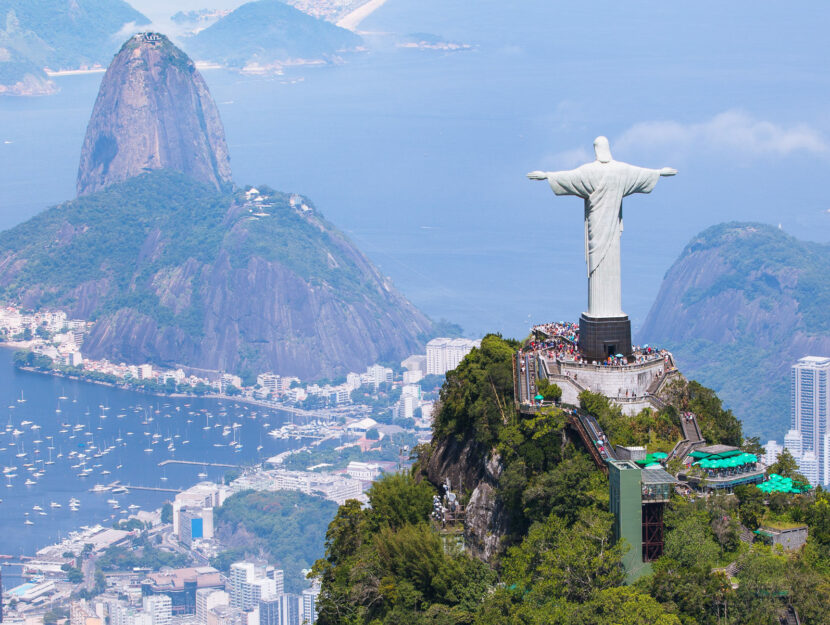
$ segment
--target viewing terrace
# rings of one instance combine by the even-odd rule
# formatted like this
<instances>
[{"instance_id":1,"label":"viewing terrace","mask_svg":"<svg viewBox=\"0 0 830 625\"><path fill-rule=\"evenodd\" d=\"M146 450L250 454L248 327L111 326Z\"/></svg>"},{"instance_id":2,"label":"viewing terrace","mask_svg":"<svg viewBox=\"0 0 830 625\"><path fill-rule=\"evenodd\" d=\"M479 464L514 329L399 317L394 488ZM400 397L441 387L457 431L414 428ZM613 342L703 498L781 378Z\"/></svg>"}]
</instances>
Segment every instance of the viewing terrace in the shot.
<instances>
[{"instance_id":1,"label":"viewing terrace","mask_svg":"<svg viewBox=\"0 0 830 625\"><path fill-rule=\"evenodd\" d=\"M579 348L579 325L570 321L537 325L532 328L530 341L515 356L517 385L516 392L519 403L533 403L537 395L535 385L536 379L545 379L563 389L562 402L577 405L579 393L586 390L602 393L620 406L626 414L632 415L647 407L660 409L663 405L658 394L668 380L678 374L672 354L667 350L648 345L636 346L630 354L615 354L599 361L586 358Z\"/></svg>"}]
</instances>

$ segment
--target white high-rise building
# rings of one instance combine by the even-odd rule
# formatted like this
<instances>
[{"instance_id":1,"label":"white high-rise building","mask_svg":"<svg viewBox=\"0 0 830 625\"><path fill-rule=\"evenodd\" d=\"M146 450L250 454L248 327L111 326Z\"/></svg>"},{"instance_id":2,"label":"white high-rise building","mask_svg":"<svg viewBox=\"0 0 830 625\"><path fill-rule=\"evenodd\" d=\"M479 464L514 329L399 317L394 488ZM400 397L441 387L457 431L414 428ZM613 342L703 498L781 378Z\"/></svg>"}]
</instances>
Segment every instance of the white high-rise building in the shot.
<instances>
[{"instance_id":1,"label":"white high-rise building","mask_svg":"<svg viewBox=\"0 0 830 625\"><path fill-rule=\"evenodd\" d=\"M777 461L778 457L783 450L783 446L778 444L776 440L769 440L765 447L765 463L768 467L773 464Z\"/></svg>"},{"instance_id":2,"label":"white high-rise building","mask_svg":"<svg viewBox=\"0 0 830 625\"><path fill-rule=\"evenodd\" d=\"M818 484L819 476L819 464L818 459L812 450L806 450L798 461L799 471L803 474L812 485Z\"/></svg>"},{"instance_id":3,"label":"white high-rise building","mask_svg":"<svg viewBox=\"0 0 830 625\"><path fill-rule=\"evenodd\" d=\"M143 597L142 604L144 613L150 616L152 625L170 625L172 618L172 602L170 597L166 595L161 594L157 595L152 595Z\"/></svg>"},{"instance_id":4,"label":"white high-rise building","mask_svg":"<svg viewBox=\"0 0 830 625\"><path fill-rule=\"evenodd\" d=\"M277 597L277 584L274 579L263 577L254 580L243 585L244 591L244 595L243 604L253 607L258 605L261 600L269 600Z\"/></svg>"},{"instance_id":5,"label":"white high-rise building","mask_svg":"<svg viewBox=\"0 0 830 625\"><path fill-rule=\"evenodd\" d=\"M797 430L792 429L785 435L784 444L784 448L788 450L795 459L799 459L803 452L803 442L801 433Z\"/></svg>"},{"instance_id":6,"label":"white high-rise building","mask_svg":"<svg viewBox=\"0 0 830 625\"><path fill-rule=\"evenodd\" d=\"M301 625L313 625L317 619L317 603L321 588L318 584L313 584L311 588L306 589L302 591L302 600L303 608Z\"/></svg>"},{"instance_id":7,"label":"white high-rise building","mask_svg":"<svg viewBox=\"0 0 830 625\"><path fill-rule=\"evenodd\" d=\"M824 434L822 447L823 451L822 460L821 464L823 473L821 474L822 485L830 485L830 430Z\"/></svg>"},{"instance_id":8,"label":"white high-rise building","mask_svg":"<svg viewBox=\"0 0 830 625\"><path fill-rule=\"evenodd\" d=\"M256 567L253 563L247 562L236 562L231 565L230 570L230 586L229 590L231 607L241 609L245 609L245 603L246 585L254 580L256 576Z\"/></svg>"},{"instance_id":9,"label":"white high-rise building","mask_svg":"<svg viewBox=\"0 0 830 625\"><path fill-rule=\"evenodd\" d=\"M267 577L274 580L276 585L276 594L281 595L285 593L284 584L284 571L281 569L268 568L266 572Z\"/></svg>"},{"instance_id":10,"label":"white high-rise building","mask_svg":"<svg viewBox=\"0 0 830 625\"><path fill-rule=\"evenodd\" d=\"M803 455L812 452L817 464L817 472L813 484L819 483L819 477L824 477L824 447L825 435L828 431L827 422L830 411L830 393L828 393L828 382L830 382L830 358L809 356L800 359L791 369L791 429L801 433Z\"/></svg>"},{"instance_id":11,"label":"white high-rise building","mask_svg":"<svg viewBox=\"0 0 830 625\"><path fill-rule=\"evenodd\" d=\"M426 348L427 374L444 375L448 371L455 369L464 357L474 348L480 347L481 340L437 338L428 342Z\"/></svg>"},{"instance_id":12,"label":"white high-rise building","mask_svg":"<svg viewBox=\"0 0 830 625\"><path fill-rule=\"evenodd\" d=\"M201 623L207 623L208 614L211 609L218 606L228 606L230 602L230 598L227 592L214 588L204 588L196 590L196 604L195 609L196 619Z\"/></svg>"}]
</instances>

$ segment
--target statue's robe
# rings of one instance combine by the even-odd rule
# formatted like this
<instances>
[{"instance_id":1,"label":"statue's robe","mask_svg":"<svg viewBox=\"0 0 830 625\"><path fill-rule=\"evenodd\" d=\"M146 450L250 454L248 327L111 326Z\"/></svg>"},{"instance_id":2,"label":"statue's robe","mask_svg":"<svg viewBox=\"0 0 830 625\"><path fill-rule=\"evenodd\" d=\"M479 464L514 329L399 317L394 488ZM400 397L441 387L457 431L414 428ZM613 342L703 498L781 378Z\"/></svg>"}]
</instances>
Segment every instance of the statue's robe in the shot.
<instances>
[{"instance_id":1,"label":"statue's robe","mask_svg":"<svg viewBox=\"0 0 830 625\"><path fill-rule=\"evenodd\" d=\"M547 173L547 178L555 195L573 195L584 198L585 237L585 250L589 281L589 302L587 315L594 318L625 317L621 304L620 253L620 239L623 228L622 213L622 198L634 193L650 193L661 176L659 170L642 168L613 160L605 163L596 160L569 171Z\"/></svg>"}]
</instances>

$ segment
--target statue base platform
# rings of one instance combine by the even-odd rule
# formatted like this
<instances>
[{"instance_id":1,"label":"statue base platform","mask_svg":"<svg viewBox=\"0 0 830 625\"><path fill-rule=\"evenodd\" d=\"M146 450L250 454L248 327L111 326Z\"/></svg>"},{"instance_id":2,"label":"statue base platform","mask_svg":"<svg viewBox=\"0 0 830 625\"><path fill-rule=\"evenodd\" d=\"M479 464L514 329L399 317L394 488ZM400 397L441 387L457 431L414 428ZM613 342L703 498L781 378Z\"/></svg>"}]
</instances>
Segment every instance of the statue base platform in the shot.
<instances>
[{"instance_id":1,"label":"statue base platform","mask_svg":"<svg viewBox=\"0 0 830 625\"><path fill-rule=\"evenodd\" d=\"M609 356L620 354L628 357L632 352L631 325L628 316L605 318L596 318L590 317L583 313L580 318L579 325L579 350L586 359L599 361L604 360Z\"/></svg>"}]
</instances>

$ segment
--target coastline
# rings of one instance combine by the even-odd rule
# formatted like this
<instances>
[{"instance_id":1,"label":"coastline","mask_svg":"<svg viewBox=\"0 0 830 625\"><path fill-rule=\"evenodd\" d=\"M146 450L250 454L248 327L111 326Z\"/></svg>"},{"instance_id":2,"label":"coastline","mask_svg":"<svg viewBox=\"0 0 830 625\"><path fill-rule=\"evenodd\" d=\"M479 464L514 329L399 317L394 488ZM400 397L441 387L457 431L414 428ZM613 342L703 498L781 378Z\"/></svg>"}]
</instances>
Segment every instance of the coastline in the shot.
<instances>
[{"instance_id":1,"label":"coastline","mask_svg":"<svg viewBox=\"0 0 830 625\"><path fill-rule=\"evenodd\" d=\"M318 413L278 403L236 395L226 395L215 393L208 393L203 395L179 393L167 393L155 392L140 388L134 388L124 384L120 384L97 380L88 379L54 370L46 370L25 366L15 366L16 370L56 377L128 391L156 397L184 399L182 398L225 400L257 406L290 413L300 416L309 417L318 417ZM11 347L10 343L1 343L0 347Z\"/></svg>"},{"instance_id":2,"label":"coastline","mask_svg":"<svg viewBox=\"0 0 830 625\"><path fill-rule=\"evenodd\" d=\"M368 0L370 1L349 13L336 22L337 26L353 31L358 27L360 23L375 11L384 5L387 0Z\"/></svg>"},{"instance_id":3,"label":"coastline","mask_svg":"<svg viewBox=\"0 0 830 625\"><path fill-rule=\"evenodd\" d=\"M46 69L44 71L48 77L57 77L81 75L104 73L106 72L106 68L101 67L101 68L66 70L61 70L55 71Z\"/></svg>"}]
</instances>

